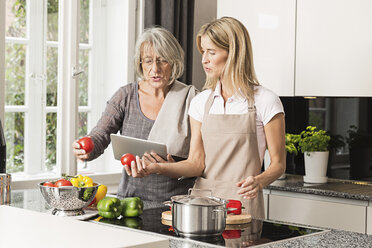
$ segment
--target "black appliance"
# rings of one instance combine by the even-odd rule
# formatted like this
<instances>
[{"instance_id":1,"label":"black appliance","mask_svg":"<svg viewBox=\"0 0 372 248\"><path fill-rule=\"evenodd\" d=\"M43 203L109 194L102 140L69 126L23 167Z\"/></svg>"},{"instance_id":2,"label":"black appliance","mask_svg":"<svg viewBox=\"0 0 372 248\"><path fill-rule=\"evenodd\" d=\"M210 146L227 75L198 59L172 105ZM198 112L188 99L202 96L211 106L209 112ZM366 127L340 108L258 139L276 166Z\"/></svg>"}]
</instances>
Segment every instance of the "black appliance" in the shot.
<instances>
[{"instance_id":1,"label":"black appliance","mask_svg":"<svg viewBox=\"0 0 372 248\"><path fill-rule=\"evenodd\" d=\"M274 223L268 221L256 220L252 220L251 223L240 225L228 225L222 236L213 236L209 238L201 237L184 238L184 239L193 240L210 244L217 245L224 247L247 247L292 238L314 233L320 232L323 230ZM109 224L124 226L139 229L150 232L174 237L178 237L175 233L170 225L161 220L161 213L170 209L166 207L161 208L145 209L142 216L137 218L124 218L111 220L109 219L102 219L99 221Z\"/></svg>"},{"instance_id":2,"label":"black appliance","mask_svg":"<svg viewBox=\"0 0 372 248\"><path fill-rule=\"evenodd\" d=\"M5 140L4 133L2 126L1 119L0 121L0 173L6 173L6 144Z\"/></svg>"}]
</instances>

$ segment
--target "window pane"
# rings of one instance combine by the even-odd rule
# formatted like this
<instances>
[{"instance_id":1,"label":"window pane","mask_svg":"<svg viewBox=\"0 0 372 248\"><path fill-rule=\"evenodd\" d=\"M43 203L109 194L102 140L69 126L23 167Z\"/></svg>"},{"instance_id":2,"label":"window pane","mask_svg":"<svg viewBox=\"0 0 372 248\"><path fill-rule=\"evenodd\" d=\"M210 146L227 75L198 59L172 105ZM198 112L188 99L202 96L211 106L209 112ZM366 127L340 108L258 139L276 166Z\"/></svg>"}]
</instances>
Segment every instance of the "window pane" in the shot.
<instances>
[{"instance_id":1,"label":"window pane","mask_svg":"<svg viewBox=\"0 0 372 248\"><path fill-rule=\"evenodd\" d=\"M25 46L20 44L6 44L5 59L5 105L24 105L25 101Z\"/></svg>"},{"instance_id":2,"label":"window pane","mask_svg":"<svg viewBox=\"0 0 372 248\"><path fill-rule=\"evenodd\" d=\"M47 13L48 11L47 18L47 40L50 41L58 41L58 0L48 0L48 6Z\"/></svg>"},{"instance_id":3,"label":"window pane","mask_svg":"<svg viewBox=\"0 0 372 248\"><path fill-rule=\"evenodd\" d=\"M89 7L90 1L88 0L80 0L80 43L89 43Z\"/></svg>"},{"instance_id":4,"label":"window pane","mask_svg":"<svg viewBox=\"0 0 372 248\"><path fill-rule=\"evenodd\" d=\"M82 137L86 135L87 135L87 113L85 112L80 112L78 115L79 120L78 133L78 137Z\"/></svg>"},{"instance_id":5,"label":"window pane","mask_svg":"<svg viewBox=\"0 0 372 248\"><path fill-rule=\"evenodd\" d=\"M87 106L88 104L88 77L89 57L89 50L84 50L80 49L79 56L79 60L80 68L85 71L79 77L79 106Z\"/></svg>"},{"instance_id":6,"label":"window pane","mask_svg":"<svg viewBox=\"0 0 372 248\"><path fill-rule=\"evenodd\" d=\"M5 18L6 23L5 24L6 36L11 37L26 37L26 0L6 0L6 20Z\"/></svg>"},{"instance_id":7,"label":"window pane","mask_svg":"<svg viewBox=\"0 0 372 248\"><path fill-rule=\"evenodd\" d=\"M9 173L20 172L24 170L24 113L5 113L5 135L6 143L7 167L6 171Z\"/></svg>"},{"instance_id":8,"label":"window pane","mask_svg":"<svg viewBox=\"0 0 372 248\"><path fill-rule=\"evenodd\" d=\"M57 106L57 94L58 86L57 82L58 62L58 48L52 47L48 47L47 50L47 86L46 84L47 89L47 93L46 100L47 106Z\"/></svg>"},{"instance_id":9,"label":"window pane","mask_svg":"<svg viewBox=\"0 0 372 248\"><path fill-rule=\"evenodd\" d=\"M46 116L46 159L45 163L46 169L47 171L51 171L55 168L56 162L56 156L57 128L57 113L47 113Z\"/></svg>"}]
</instances>

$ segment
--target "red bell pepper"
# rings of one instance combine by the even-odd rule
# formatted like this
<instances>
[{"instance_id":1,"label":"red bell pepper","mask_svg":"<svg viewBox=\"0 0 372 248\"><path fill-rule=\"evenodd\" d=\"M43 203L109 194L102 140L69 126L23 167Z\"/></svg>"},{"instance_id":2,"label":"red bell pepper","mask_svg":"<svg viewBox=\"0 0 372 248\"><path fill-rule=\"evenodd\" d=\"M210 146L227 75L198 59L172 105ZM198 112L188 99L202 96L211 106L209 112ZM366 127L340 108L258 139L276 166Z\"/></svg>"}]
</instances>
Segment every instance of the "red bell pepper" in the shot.
<instances>
[{"instance_id":1,"label":"red bell pepper","mask_svg":"<svg viewBox=\"0 0 372 248\"><path fill-rule=\"evenodd\" d=\"M226 205L227 208L236 208L236 210L228 211L227 210L227 214L231 214L230 213L237 215L240 215L241 213L242 205L241 201L237 200L228 200L228 203Z\"/></svg>"},{"instance_id":2,"label":"red bell pepper","mask_svg":"<svg viewBox=\"0 0 372 248\"><path fill-rule=\"evenodd\" d=\"M223 238L225 239L229 239L240 238L241 236L241 230L224 230L222 234Z\"/></svg>"}]
</instances>

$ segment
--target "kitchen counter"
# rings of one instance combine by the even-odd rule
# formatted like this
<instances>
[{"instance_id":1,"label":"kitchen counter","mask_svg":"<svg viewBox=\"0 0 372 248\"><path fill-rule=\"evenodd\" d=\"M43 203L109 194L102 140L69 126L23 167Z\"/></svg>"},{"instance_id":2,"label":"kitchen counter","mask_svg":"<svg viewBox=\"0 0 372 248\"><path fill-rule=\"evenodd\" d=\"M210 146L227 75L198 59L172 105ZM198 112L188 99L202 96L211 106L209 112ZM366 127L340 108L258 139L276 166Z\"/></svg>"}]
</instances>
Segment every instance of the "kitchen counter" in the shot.
<instances>
[{"instance_id":1,"label":"kitchen counter","mask_svg":"<svg viewBox=\"0 0 372 248\"><path fill-rule=\"evenodd\" d=\"M325 232L312 234L289 240L285 240L266 244L258 247L274 247L278 248L285 247L369 247L372 242L372 236L368 235L351 232L331 230ZM27 190L12 190L12 200L10 205L15 207L22 208L44 213L51 214L51 209L43 199L38 189L31 189ZM177 237L172 237L130 228L130 230L135 230L135 231L169 238L170 242L170 247L193 247L197 248L202 247L222 247L191 240L189 240ZM145 208L148 209L164 206L161 203L153 202L145 202ZM287 182L289 186L290 182L295 183L296 177L289 176ZM291 187L280 186L283 190L287 190ZM97 222L93 220L88 221L95 225ZM118 226L114 227L128 229L128 227Z\"/></svg>"},{"instance_id":2,"label":"kitchen counter","mask_svg":"<svg viewBox=\"0 0 372 248\"><path fill-rule=\"evenodd\" d=\"M285 179L277 180L270 185L265 188L271 190L275 190L292 192L309 194L340 198L357 200L372 201L372 183L367 183L367 182L347 180L335 179L328 178L328 182L324 184L314 184L304 183L303 176L287 174Z\"/></svg>"}]
</instances>

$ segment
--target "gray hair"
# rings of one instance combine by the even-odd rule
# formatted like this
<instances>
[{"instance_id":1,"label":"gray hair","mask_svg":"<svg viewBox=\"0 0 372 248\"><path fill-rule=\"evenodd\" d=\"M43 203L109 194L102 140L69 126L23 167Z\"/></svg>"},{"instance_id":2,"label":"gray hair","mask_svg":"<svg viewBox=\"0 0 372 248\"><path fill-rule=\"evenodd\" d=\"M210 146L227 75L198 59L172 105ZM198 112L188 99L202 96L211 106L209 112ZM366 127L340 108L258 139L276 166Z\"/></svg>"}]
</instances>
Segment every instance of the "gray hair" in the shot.
<instances>
[{"instance_id":1,"label":"gray hair","mask_svg":"<svg viewBox=\"0 0 372 248\"><path fill-rule=\"evenodd\" d=\"M143 48L146 43L152 46L155 53L166 60L167 60L172 69L172 72L170 77L169 84L171 84L178 78L183 74L184 68L184 52L181 46L174 36L169 31L164 28L160 27L152 27L145 30L139 38L136 43L134 62L135 62L136 71L139 77L143 80L143 72L141 64L141 52Z\"/></svg>"}]
</instances>

